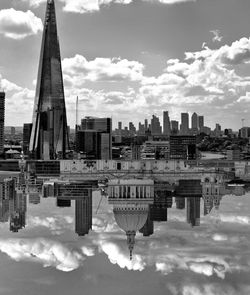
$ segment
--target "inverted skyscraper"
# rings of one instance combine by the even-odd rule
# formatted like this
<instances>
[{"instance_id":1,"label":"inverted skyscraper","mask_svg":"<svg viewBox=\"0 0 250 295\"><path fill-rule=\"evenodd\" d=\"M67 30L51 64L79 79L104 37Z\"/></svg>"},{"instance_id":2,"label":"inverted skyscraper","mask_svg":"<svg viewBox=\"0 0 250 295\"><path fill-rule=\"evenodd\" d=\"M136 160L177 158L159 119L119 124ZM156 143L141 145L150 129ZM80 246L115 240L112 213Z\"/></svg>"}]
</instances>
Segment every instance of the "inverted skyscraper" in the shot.
<instances>
[{"instance_id":1,"label":"inverted skyscraper","mask_svg":"<svg viewBox=\"0 0 250 295\"><path fill-rule=\"evenodd\" d=\"M47 5L42 42L40 58L34 108L33 118L32 123L33 123L29 149L32 156L36 159L50 160L51 159L64 158L68 143L67 124L65 102L61 63L60 48L57 33L56 17L54 0L48 0Z\"/></svg>"}]
</instances>

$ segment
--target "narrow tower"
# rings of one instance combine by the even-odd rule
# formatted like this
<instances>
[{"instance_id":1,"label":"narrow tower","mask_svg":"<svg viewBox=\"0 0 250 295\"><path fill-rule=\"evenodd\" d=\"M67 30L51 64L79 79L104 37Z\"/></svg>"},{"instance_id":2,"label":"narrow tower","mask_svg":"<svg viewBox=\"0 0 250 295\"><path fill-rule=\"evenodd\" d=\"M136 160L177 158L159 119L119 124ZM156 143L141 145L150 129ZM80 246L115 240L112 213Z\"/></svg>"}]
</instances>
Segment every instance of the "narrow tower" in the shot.
<instances>
[{"instance_id":1,"label":"narrow tower","mask_svg":"<svg viewBox=\"0 0 250 295\"><path fill-rule=\"evenodd\" d=\"M47 4L40 57L34 107L33 117L32 124L33 122L29 149L33 158L37 159L48 160L64 158L68 140L65 101L61 63L60 48L57 33L56 16L54 0L48 0Z\"/></svg>"}]
</instances>

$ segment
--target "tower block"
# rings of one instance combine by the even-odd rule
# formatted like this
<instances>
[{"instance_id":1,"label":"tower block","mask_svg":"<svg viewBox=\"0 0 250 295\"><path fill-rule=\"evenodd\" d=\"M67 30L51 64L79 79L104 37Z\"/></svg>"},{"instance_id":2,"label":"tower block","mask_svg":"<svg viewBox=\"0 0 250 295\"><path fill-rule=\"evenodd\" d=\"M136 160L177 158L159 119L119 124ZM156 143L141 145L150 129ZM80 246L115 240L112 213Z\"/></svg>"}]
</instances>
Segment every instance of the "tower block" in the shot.
<instances>
[{"instance_id":1,"label":"tower block","mask_svg":"<svg viewBox=\"0 0 250 295\"><path fill-rule=\"evenodd\" d=\"M31 156L36 159L48 160L65 158L65 153L68 146L68 138L67 123L65 101L61 62L60 49L57 32L56 15L54 0L48 0L47 4L40 57L34 107L31 134L29 149Z\"/></svg>"}]
</instances>

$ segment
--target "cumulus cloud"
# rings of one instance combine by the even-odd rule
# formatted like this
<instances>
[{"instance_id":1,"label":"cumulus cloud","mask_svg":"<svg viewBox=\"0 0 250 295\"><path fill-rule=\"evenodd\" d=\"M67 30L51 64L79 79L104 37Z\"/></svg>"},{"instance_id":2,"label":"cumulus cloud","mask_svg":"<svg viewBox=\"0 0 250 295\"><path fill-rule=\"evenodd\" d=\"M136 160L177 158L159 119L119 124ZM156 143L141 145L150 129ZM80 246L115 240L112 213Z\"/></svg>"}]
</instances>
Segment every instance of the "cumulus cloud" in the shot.
<instances>
[{"instance_id":1,"label":"cumulus cloud","mask_svg":"<svg viewBox=\"0 0 250 295\"><path fill-rule=\"evenodd\" d=\"M105 253L108 257L111 263L119 265L119 267L123 268L127 268L128 270L141 271L145 268L146 264L143 260L141 255L135 254L133 256L133 260L131 261L129 257L129 254L128 249L124 249L116 243L109 241L101 240L103 241L99 241L99 250ZM125 247L127 246L125 240Z\"/></svg>"},{"instance_id":2,"label":"cumulus cloud","mask_svg":"<svg viewBox=\"0 0 250 295\"><path fill-rule=\"evenodd\" d=\"M136 61L130 61L126 59L114 58L97 58L89 62L83 55L77 55L72 58L65 58L62 63L65 80L69 83L76 86L80 86L86 81L96 82L97 81L115 82L122 81L137 81L142 79L144 66L140 63Z\"/></svg>"},{"instance_id":3,"label":"cumulus cloud","mask_svg":"<svg viewBox=\"0 0 250 295\"><path fill-rule=\"evenodd\" d=\"M1 73L0 76L0 87L5 91L6 95L5 101L6 107L6 121L8 125L8 119L15 117L18 122L29 122L30 120L30 112L33 108L33 104L35 92L34 91L27 88L24 88L6 79L2 78Z\"/></svg>"},{"instance_id":4,"label":"cumulus cloud","mask_svg":"<svg viewBox=\"0 0 250 295\"><path fill-rule=\"evenodd\" d=\"M0 251L7 254L11 258L17 261L23 261L21 260L36 262L41 263L45 267L52 266L59 270L66 272L72 271L78 268L81 264L84 259L84 257L80 252L72 250L67 247L59 242L57 242L50 240L40 238L38 239L16 239L0 240Z\"/></svg>"},{"instance_id":5,"label":"cumulus cloud","mask_svg":"<svg viewBox=\"0 0 250 295\"><path fill-rule=\"evenodd\" d=\"M34 35L36 34L43 29L42 23L41 19L35 16L34 13L29 10L25 12L21 11L18 11L12 8L8 9L4 9L0 10L0 33L4 35L6 37L14 39L22 39L28 36Z\"/></svg>"},{"instance_id":6,"label":"cumulus cloud","mask_svg":"<svg viewBox=\"0 0 250 295\"><path fill-rule=\"evenodd\" d=\"M63 10L67 12L78 13L82 13L80 14L87 13L96 12L100 10L102 6L106 6L112 4L118 4L127 5L132 3L136 0L60 0L64 5ZM179 3L190 2L194 2L197 0L140 0L143 2L147 2L164 4L171 5ZM30 4L30 6L36 7L45 2L47 1L45 0L21 0Z\"/></svg>"}]
</instances>

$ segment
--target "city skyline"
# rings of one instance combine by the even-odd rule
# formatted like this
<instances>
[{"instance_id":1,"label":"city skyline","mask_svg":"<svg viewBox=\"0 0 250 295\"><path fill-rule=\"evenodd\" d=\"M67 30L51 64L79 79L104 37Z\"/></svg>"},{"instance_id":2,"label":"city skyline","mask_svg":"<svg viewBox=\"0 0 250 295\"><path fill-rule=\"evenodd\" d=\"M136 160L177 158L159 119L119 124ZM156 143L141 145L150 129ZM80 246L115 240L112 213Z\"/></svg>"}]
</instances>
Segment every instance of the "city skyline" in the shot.
<instances>
[{"instance_id":1,"label":"city skyline","mask_svg":"<svg viewBox=\"0 0 250 295\"><path fill-rule=\"evenodd\" d=\"M58 18L58 29L61 43L66 105L69 125L73 127L75 123L75 106L76 96L79 95L79 117L89 116L112 117L115 126L120 120L127 122L132 121L132 113L136 124L152 114L160 116L163 110L167 110L172 120L177 120L181 112L202 113L207 120L207 126L214 126L217 121L224 127L238 130L242 125L241 119L245 118L245 126L249 126L248 118L249 94L249 54L250 48L249 31L246 14L250 5L247 0L233 1L220 0L212 4L204 0L196 1L124 1L105 1L106 4L99 4L95 1L71 1L61 0L56 2ZM41 36L46 1L25 0L12 2L3 0L0 5L0 32L2 36L2 44L0 62L1 87L6 93L6 125L16 126L17 121L20 125L31 122L31 112L33 108L35 82L38 65ZM231 17L221 19L222 13ZM159 21L146 22L150 18ZM209 20L206 15L214 15ZM75 30L79 34L72 34ZM242 22L236 22L240 18Z\"/></svg>"}]
</instances>

